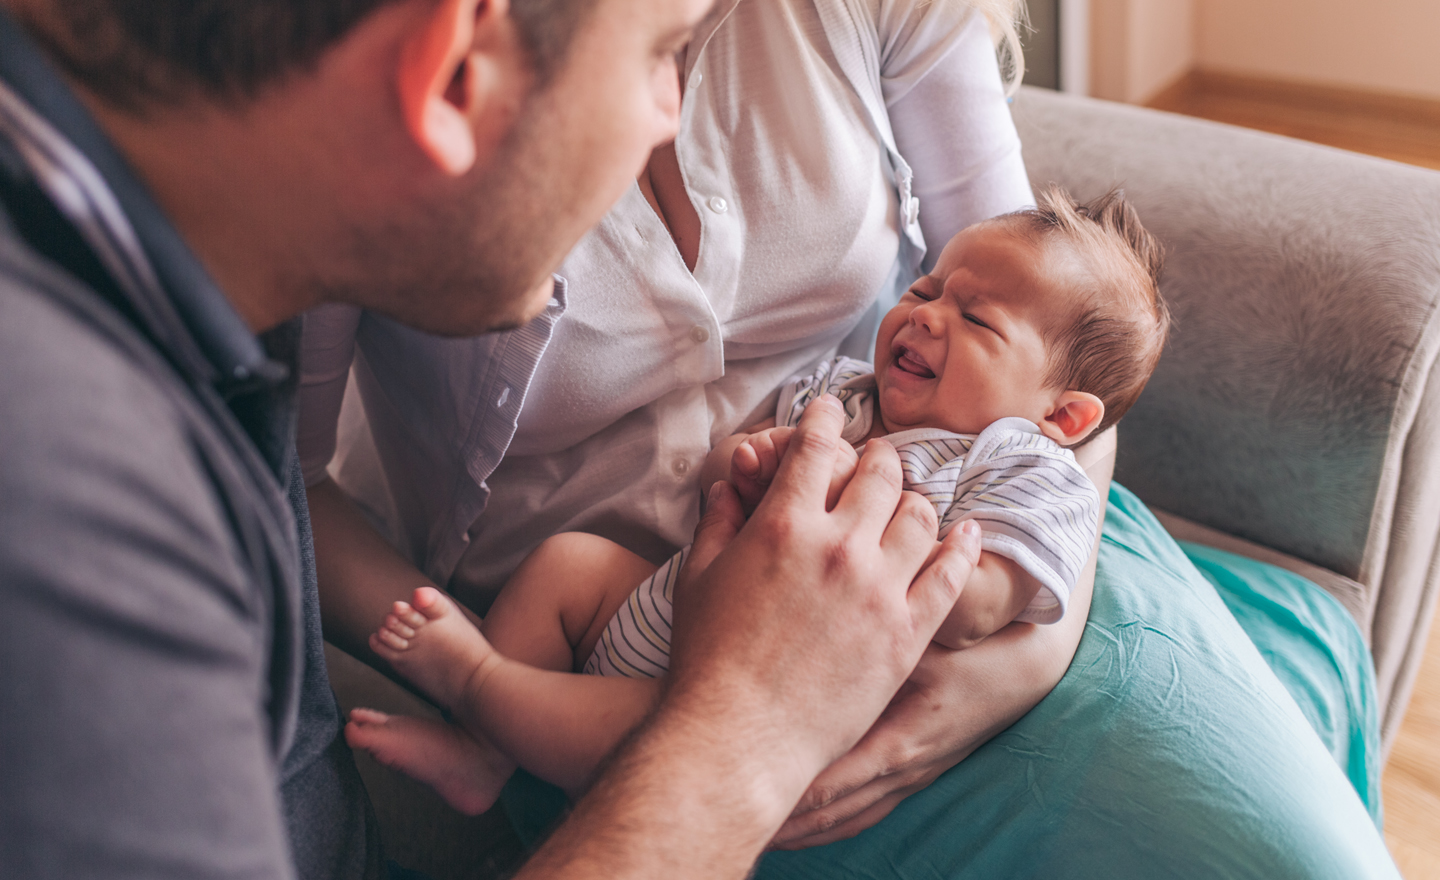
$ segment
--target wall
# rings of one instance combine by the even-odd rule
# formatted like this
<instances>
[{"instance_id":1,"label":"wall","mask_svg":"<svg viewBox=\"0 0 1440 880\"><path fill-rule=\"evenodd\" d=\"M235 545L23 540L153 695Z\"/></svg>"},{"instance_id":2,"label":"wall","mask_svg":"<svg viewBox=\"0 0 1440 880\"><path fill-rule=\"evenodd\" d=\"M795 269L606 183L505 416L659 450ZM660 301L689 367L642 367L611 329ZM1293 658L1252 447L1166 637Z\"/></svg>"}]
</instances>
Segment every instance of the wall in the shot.
<instances>
[{"instance_id":1,"label":"wall","mask_svg":"<svg viewBox=\"0 0 1440 880\"><path fill-rule=\"evenodd\" d=\"M1091 0L1091 41L1090 94L1111 100L1142 103L1177 80L1196 64L1196 0Z\"/></svg>"},{"instance_id":2,"label":"wall","mask_svg":"<svg viewBox=\"0 0 1440 880\"><path fill-rule=\"evenodd\" d=\"M1440 3L1432 0L1294 0L1197 0L1195 27L1196 62L1203 69L1440 99Z\"/></svg>"}]
</instances>

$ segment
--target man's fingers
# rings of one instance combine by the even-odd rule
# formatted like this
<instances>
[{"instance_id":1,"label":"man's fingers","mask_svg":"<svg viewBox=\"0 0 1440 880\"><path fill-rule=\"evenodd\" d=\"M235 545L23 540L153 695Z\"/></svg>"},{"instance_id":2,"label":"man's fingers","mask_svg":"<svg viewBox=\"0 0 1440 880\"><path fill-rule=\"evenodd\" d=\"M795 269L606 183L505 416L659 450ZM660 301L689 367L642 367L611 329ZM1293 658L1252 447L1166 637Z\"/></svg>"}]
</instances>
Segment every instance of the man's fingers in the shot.
<instances>
[{"instance_id":1,"label":"man's fingers","mask_svg":"<svg viewBox=\"0 0 1440 880\"><path fill-rule=\"evenodd\" d=\"M933 505L921 495L912 491L904 491L894 509L894 514L886 525L881 543L891 571L905 576L907 583L912 583L919 572L932 562L938 550L936 539L938 524Z\"/></svg>"},{"instance_id":2,"label":"man's fingers","mask_svg":"<svg viewBox=\"0 0 1440 880\"><path fill-rule=\"evenodd\" d=\"M704 571L716 557L728 546L745 522L745 517L738 497L733 487L723 481L715 483L710 489L705 513L698 524L686 568L687 575Z\"/></svg>"},{"instance_id":3,"label":"man's fingers","mask_svg":"<svg viewBox=\"0 0 1440 880\"><path fill-rule=\"evenodd\" d=\"M848 516L854 522L874 522L881 533L887 531L901 501L902 489L902 474L898 455L893 446L883 440L875 439L868 442L860 456L852 479L843 489L839 500L834 507L834 512ZM931 538L935 534L932 525Z\"/></svg>"},{"instance_id":4,"label":"man's fingers","mask_svg":"<svg viewBox=\"0 0 1440 880\"><path fill-rule=\"evenodd\" d=\"M778 471L779 464L783 459L795 429L782 427L765 432L769 447L770 457L765 463L765 475L767 479L772 478ZM843 452L844 450L837 447L838 451ZM839 444L843 446L847 444Z\"/></svg>"},{"instance_id":5,"label":"man's fingers","mask_svg":"<svg viewBox=\"0 0 1440 880\"><path fill-rule=\"evenodd\" d=\"M933 632L953 607L978 561L981 553L981 531L979 523L968 519L951 530L928 565L913 582L908 596L912 617L918 627Z\"/></svg>"},{"instance_id":6,"label":"man's fingers","mask_svg":"<svg viewBox=\"0 0 1440 880\"><path fill-rule=\"evenodd\" d=\"M766 498L766 503L785 504L797 503L804 507L819 508L823 505L838 445L843 442L840 438L844 417L840 403L831 395L823 395L808 406L788 443L787 453L781 460L775 480Z\"/></svg>"},{"instance_id":7,"label":"man's fingers","mask_svg":"<svg viewBox=\"0 0 1440 880\"><path fill-rule=\"evenodd\" d=\"M894 810L913 790L896 790L885 793L858 812L845 818L835 815L823 814L811 817L813 830L806 834L797 833L800 826L788 822L772 843L772 848L783 850L798 850L823 845L850 838L877 824Z\"/></svg>"}]
</instances>

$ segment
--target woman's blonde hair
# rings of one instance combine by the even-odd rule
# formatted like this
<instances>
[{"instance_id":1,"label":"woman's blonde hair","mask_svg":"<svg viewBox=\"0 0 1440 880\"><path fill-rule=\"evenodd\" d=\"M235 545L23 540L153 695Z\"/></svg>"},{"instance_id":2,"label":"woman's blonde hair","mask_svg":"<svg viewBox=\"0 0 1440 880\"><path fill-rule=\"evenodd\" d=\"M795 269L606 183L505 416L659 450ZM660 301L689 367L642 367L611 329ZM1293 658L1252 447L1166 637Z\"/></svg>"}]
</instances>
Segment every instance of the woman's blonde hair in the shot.
<instances>
[{"instance_id":1,"label":"woman's blonde hair","mask_svg":"<svg viewBox=\"0 0 1440 880\"><path fill-rule=\"evenodd\" d=\"M1027 14L1024 0L970 0L970 5L984 16L989 23L992 35L996 43L997 53L1006 95L1012 95L1018 90L1025 72L1023 52L1019 30L1027 24Z\"/></svg>"}]
</instances>

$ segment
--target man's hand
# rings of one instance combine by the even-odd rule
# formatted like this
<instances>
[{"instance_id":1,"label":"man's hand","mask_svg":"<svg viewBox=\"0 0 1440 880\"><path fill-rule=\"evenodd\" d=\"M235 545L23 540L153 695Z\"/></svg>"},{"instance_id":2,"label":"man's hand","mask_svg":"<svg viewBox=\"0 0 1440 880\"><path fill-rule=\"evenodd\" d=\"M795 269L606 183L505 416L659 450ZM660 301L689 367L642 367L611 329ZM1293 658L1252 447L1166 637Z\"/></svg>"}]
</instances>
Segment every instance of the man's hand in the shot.
<instances>
[{"instance_id":1,"label":"man's hand","mask_svg":"<svg viewBox=\"0 0 1440 880\"><path fill-rule=\"evenodd\" d=\"M1062 677L1077 646L1087 618L1096 563L1093 556L1074 593L1066 617L1054 625L1011 624L968 650L952 650L932 643L910 679L855 749L820 774L770 845L782 849L801 849L849 838L879 822L907 796L923 788L1028 712Z\"/></svg>"},{"instance_id":2,"label":"man's hand","mask_svg":"<svg viewBox=\"0 0 1440 880\"><path fill-rule=\"evenodd\" d=\"M796 428L782 425L751 433L736 448L732 456L730 479L747 514L755 511L777 473ZM860 457L849 444L843 442L838 446L826 499L826 510L833 509L845 487L853 477Z\"/></svg>"},{"instance_id":3,"label":"man's hand","mask_svg":"<svg viewBox=\"0 0 1440 880\"><path fill-rule=\"evenodd\" d=\"M770 739L753 745L773 769L805 784L857 740L913 669L934 631L954 603L978 555L978 533L962 532L942 546L928 569L917 578L933 549L936 520L932 507L917 494L902 491L898 456L884 441L871 442L831 511L826 503L837 462L850 451L839 435L843 419L838 402L826 397L811 406L796 431L789 436L774 481L749 522L699 576L681 583L676 592L670 691L673 703L702 714L723 703L750 719L736 734ZM712 534L703 528L696 538L696 557L709 556Z\"/></svg>"},{"instance_id":4,"label":"man's hand","mask_svg":"<svg viewBox=\"0 0 1440 880\"><path fill-rule=\"evenodd\" d=\"M979 557L979 532L955 530L925 567L935 543L936 515L924 498L901 490L899 460L883 441L872 441L832 511L825 499L840 447L841 410L832 398L810 405L763 501L744 527L739 498L728 485L718 484L692 550L692 566L675 590L674 651L666 694L656 714L636 734L522 876L682 876L743 877L818 772L848 750L872 724L912 671Z\"/></svg>"},{"instance_id":5,"label":"man's hand","mask_svg":"<svg viewBox=\"0 0 1440 880\"><path fill-rule=\"evenodd\" d=\"M905 796L919 790L1025 714L1060 682L1077 648L1086 625L1095 581L1103 508L1091 557L1075 587L1064 619L1048 626L1019 625L1006 627L968 650L956 651L932 645L908 683L874 727L851 752L819 776L771 845L794 850L850 837L882 820ZM1104 498L1108 492L1115 458L1116 430L1112 428L1079 450L1077 457Z\"/></svg>"}]
</instances>

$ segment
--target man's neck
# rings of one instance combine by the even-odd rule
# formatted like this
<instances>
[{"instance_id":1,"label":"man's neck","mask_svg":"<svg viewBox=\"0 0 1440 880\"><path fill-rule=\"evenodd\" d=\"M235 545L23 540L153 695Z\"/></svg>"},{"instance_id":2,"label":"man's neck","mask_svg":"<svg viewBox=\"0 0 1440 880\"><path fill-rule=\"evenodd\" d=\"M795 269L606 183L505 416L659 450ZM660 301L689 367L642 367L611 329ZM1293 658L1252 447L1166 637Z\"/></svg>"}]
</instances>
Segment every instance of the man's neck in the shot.
<instances>
[{"instance_id":1,"label":"man's neck","mask_svg":"<svg viewBox=\"0 0 1440 880\"><path fill-rule=\"evenodd\" d=\"M283 155L279 145L295 143L292 133L287 138L285 119L268 108L256 108L256 112L219 109L199 100L181 107L163 107L141 118L117 109L81 89L76 91L250 328L258 333L281 323L313 304L294 281L299 275L294 255L303 236L320 232L317 223L303 229L314 201L313 186L308 190L292 185L292 157Z\"/></svg>"}]
</instances>

